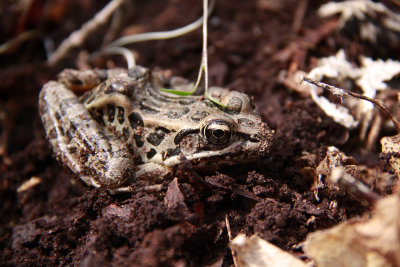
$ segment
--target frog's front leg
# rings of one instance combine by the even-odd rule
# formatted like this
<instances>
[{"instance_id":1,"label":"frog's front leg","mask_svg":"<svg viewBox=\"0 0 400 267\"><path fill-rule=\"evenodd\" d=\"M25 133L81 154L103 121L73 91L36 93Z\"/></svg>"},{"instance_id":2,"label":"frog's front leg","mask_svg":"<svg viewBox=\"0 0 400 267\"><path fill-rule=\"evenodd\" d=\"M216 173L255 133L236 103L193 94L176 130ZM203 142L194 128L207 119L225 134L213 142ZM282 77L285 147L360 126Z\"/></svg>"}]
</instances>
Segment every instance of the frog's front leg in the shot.
<instances>
[{"instance_id":1,"label":"frog's front leg","mask_svg":"<svg viewBox=\"0 0 400 267\"><path fill-rule=\"evenodd\" d=\"M43 88L39 97L39 107L41 118L45 128L48 139L57 157L84 181L88 184L97 187L104 186L110 189L114 189L120 187L134 172L134 157L128 147L121 142L117 137L103 128L93 119L74 93L69 90L64 84L50 80Z\"/></svg>"}]
</instances>

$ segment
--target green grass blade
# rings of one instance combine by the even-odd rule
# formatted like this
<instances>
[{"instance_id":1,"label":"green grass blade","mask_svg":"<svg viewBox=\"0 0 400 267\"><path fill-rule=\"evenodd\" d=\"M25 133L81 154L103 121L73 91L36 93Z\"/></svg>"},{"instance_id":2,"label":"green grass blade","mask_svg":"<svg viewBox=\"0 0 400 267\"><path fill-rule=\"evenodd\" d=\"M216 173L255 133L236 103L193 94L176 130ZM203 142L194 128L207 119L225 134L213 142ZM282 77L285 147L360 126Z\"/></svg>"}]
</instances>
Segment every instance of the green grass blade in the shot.
<instances>
[{"instance_id":1,"label":"green grass blade","mask_svg":"<svg viewBox=\"0 0 400 267\"><path fill-rule=\"evenodd\" d=\"M181 91L172 89L160 88L161 91L174 94L180 96L189 96L193 94L196 90L188 91L190 92L185 91Z\"/></svg>"}]
</instances>

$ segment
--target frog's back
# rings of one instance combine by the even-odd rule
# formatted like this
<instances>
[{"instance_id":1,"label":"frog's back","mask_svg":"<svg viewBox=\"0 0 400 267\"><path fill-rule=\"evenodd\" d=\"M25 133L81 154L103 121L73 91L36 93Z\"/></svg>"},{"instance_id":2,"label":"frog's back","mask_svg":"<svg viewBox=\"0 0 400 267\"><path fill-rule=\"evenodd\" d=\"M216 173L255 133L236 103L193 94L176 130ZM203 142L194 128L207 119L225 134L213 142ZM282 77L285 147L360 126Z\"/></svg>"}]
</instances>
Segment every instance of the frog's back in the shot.
<instances>
[{"instance_id":1,"label":"frog's back","mask_svg":"<svg viewBox=\"0 0 400 267\"><path fill-rule=\"evenodd\" d=\"M190 160L194 160L195 165L206 166L205 161L214 164L217 159L222 163L234 163L238 161L247 161L259 157L265 153L272 137L272 133L256 114L249 98L245 94L216 87L210 88L210 94L224 104L225 108L219 106L203 96L178 97L161 91L160 88L180 87L190 91L192 84L183 79L174 77L166 78L159 73L151 73L148 69L138 66L128 71L117 71L96 88L80 98L86 107L99 124L105 127L116 135L124 142L133 146L140 164L152 162L167 166L172 166L179 163L179 154L183 154Z\"/></svg>"}]
</instances>

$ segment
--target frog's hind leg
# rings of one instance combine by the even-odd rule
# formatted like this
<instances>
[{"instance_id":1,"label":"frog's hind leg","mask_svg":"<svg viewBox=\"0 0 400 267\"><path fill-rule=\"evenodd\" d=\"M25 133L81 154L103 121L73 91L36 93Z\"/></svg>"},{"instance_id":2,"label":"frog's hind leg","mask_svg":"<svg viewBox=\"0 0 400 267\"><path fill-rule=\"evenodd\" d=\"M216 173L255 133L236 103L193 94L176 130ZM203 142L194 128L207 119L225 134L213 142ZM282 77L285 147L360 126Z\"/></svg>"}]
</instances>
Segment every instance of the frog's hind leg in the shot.
<instances>
[{"instance_id":1,"label":"frog's hind leg","mask_svg":"<svg viewBox=\"0 0 400 267\"><path fill-rule=\"evenodd\" d=\"M83 180L88 184L98 187L105 186L111 189L120 187L127 179L131 177L134 171L134 167L133 156L130 150L115 136L103 128L93 119L74 93L69 90L66 86L58 82L50 81L43 88L39 97L39 105L40 113L49 141L57 157L62 163L66 165Z\"/></svg>"}]
</instances>

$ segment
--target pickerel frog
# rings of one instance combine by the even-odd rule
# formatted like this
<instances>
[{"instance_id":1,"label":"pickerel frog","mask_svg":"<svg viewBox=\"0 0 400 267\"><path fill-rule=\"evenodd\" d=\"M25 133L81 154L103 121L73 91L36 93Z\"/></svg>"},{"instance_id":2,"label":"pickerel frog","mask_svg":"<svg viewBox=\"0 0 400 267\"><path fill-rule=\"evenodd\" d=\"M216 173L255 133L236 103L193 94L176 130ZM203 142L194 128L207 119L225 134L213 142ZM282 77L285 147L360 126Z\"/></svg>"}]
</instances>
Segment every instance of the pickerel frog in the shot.
<instances>
[{"instance_id":1,"label":"pickerel frog","mask_svg":"<svg viewBox=\"0 0 400 267\"><path fill-rule=\"evenodd\" d=\"M155 185L172 174L184 155L195 170L212 170L222 165L251 161L261 157L267 153L274 132L255 114L253 105L247 95L217 87L211 87L208 93L226 107L219 106L203 96L178 97L169 93L162 92L159 88L191 88L193 85L182 78L167 77L160 72L151 72L143 67L137 66L131 69L91 70L84 71L64 70L59 76L58 81L51 81L45 84L40 94L39 106L41 118L49 141L58 159L88 184L97 187L103 186L111 190L143 187ZM72 91L73 87L82 87L93 88L78 98Z\"/></svg>"}]
</instances>

